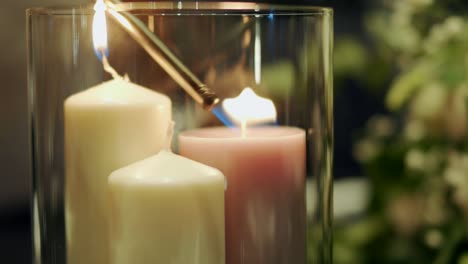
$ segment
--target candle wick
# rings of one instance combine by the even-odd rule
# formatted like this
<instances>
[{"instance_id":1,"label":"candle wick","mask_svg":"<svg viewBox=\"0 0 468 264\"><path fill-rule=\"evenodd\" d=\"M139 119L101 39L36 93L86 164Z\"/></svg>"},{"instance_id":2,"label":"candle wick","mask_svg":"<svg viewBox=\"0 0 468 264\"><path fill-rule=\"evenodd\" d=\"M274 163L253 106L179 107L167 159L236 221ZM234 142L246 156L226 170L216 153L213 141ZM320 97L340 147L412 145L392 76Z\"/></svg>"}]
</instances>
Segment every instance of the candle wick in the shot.
<instances>
[{"instance_id":1,"label":"candle wick","mask_svg":"<svg viewBox=\"0 0 468 264\"><path fill-rule=\"evenodd\" d=\"M242 138L245 138L246 136L246 132L247 134L246 130L247 122L244 118L241 122L241 134Z\"/></svg>"},{"instance_id":2,"label":"candle wick","mask_svg":"<svg viewBox=\"0 0 468 264\"><path fill-rule=\"evenodd\" d=\"M112 66L111 66L103 49L100 49L100 51L102 55L102 59L103 69L108 73L115 79L123 79Z\"/></svg>"},{"instance_id":3,"label":"candle wick","mask_svg":"<svg viewBox=\"0 0 468 264\"><path fill-rule=\"evenodd\" d=\"M130 79L128 74L126 73L123 78L125 81L130 82Z\"/></svg>"}]
</instances>

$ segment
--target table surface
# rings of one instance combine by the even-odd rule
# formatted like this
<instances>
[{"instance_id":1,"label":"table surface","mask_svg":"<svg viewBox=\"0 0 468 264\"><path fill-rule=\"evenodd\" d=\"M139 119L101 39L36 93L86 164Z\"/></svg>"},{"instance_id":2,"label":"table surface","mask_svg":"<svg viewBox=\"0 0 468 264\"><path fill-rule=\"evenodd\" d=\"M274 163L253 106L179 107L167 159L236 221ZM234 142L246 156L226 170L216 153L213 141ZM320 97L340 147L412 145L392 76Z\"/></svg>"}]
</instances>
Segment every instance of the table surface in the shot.
<instances>
[{"instance_id":1,"label":"table surface","mask_svg":"<svg viewBox=\"0 0 468 264\"><path fill-rule=\"evenodd\" d=\"M0 259L0 263L13 264L27 264L32 263L32 246L31 239L30 210L28 204L17 208L4 210L0 210ZM334 184L334 208L335 220L359 213L365 210L366 200L369 190L368 182L364 179L360 178L353 178L344 180L337 180ZM313 203L309 203L308 210L309 212L313 211ZM312 183L308 181L308 188L314 188ZM314 200L312 196L307 199L310 202ZM349 197L354 197L350 201Z\"/></svg>"}]
</instances>

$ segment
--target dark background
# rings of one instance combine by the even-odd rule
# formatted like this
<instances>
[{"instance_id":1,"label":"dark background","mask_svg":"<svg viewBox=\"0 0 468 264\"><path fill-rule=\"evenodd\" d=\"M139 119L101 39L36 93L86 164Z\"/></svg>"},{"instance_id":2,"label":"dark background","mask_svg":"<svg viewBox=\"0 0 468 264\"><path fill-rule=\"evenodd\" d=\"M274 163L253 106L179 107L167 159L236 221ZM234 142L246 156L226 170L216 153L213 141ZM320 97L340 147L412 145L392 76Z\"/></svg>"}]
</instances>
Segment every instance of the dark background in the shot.
<instances>
[{"instance_id":1,"label":"dark background","mask_svg":"<svg viewBox=\"0 0 468 264\"><path fill-rule=\"evenodd\" d=\"M80 4L92 2L84 0L6 0L0 8L0 75L1 79L0 112L0 240L0 263L32 263L32 254L29 199L31 191L29 140L29 133L27 119L26 51L25 14L25 9L29 7ZM344 178L361 174L360 168L353 159L351 153L351 145L354 131L362 126L371 114L382 110L381 104L358 85L350 81L340 82L339 87L335 87L335 152L334 175L335 179ZM325 6L335 8L335 30L337 39L342 35L351 35L365 39L361 16L372 1L328 0L321 0L311 1L303 0L301 1L268 1L273 3L290 4L305 4Z\"/></svg>"}]
</instances>

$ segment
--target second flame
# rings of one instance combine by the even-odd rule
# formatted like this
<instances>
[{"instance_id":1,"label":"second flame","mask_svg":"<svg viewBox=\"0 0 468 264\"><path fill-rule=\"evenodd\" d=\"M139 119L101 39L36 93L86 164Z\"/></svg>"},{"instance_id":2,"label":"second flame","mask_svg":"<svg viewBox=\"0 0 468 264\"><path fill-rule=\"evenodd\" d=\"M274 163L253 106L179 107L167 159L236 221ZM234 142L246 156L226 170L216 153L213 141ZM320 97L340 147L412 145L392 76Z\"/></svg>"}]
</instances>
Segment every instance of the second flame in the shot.
<instances>
[{"instance_id":1,"label":"second flame","mask_svg":"<svg viewBox=\"0 0 468 264\"><path fill-rule=\"evenodd\" d=\"M223 100L223 109L225 112L234 123L242 128L242 133L245 134L246 126L276 123L277 115L275 107L271 100L259 96L250 88L245 88L238 97Z\"/></svg>"}]
</instances>

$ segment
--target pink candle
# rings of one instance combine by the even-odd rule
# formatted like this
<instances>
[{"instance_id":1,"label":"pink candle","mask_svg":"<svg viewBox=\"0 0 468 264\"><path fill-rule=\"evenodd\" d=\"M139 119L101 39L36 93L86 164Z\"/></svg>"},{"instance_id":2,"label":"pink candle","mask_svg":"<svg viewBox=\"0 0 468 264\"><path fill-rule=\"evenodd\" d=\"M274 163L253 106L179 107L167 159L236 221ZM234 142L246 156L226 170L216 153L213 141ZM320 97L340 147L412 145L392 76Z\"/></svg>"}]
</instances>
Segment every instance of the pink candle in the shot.
<instances>
[{"instance_id":1,"label":"pink candle","mask_svg":"<svg viewBox=\"0 0 468 264\"><path fill-rule=\"evenodd\" d=\"M299 128L287 127L267 127L247 128L245 135L241 136L239 130L218 127L194 130L181 133L179 137L180 154L189 158L221 170L227 178L227 188L225 200L226 250L226 264L274 264L305 263L306 250L305 209L304 193L305 179L305 131Z\"/></svg>"}]
</instances>

